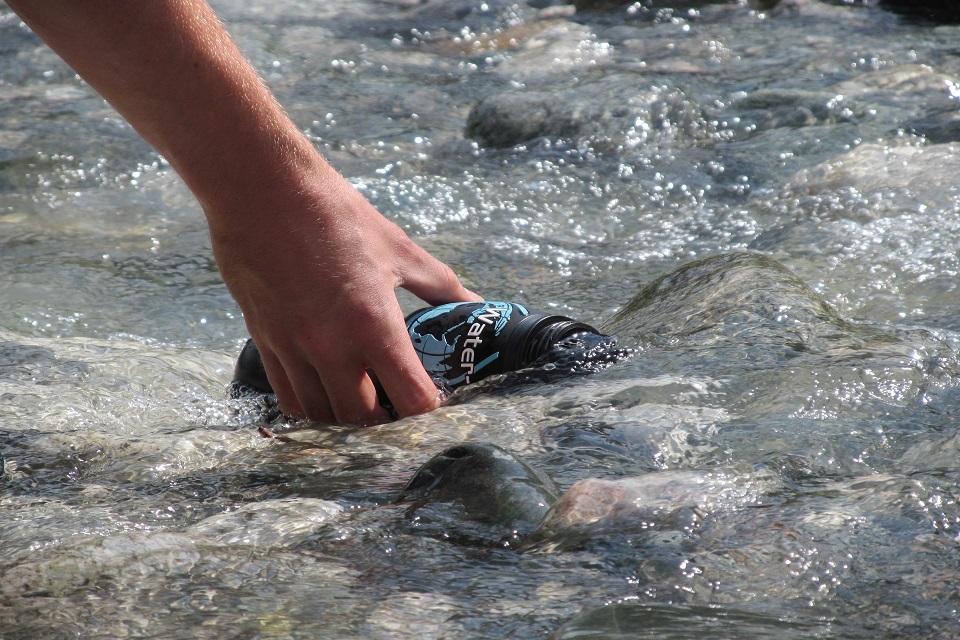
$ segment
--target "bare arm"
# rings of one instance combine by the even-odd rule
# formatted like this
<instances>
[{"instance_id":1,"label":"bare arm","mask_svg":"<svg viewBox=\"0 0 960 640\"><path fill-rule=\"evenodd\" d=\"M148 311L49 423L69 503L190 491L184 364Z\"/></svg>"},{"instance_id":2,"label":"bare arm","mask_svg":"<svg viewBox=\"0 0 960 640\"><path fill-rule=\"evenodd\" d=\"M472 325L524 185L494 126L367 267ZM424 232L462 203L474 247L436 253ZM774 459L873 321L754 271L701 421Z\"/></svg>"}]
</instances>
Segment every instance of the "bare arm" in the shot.
<instances>
[{"instance_id":1,"label":"bare arm","mask_svg":"<svg viewBox=\"0 0 960 640\"><path fill-rule=\"evenodd\" d=\"M374 369L400 415L420 414L437 406L437 392L416 357L404 327L394 288L400 285L430 303L479 299L462 287L451 270L415 245L399 228L384 218L322 158L287 116L234 44L208 5L201 0L82 0L7 0L7 4L84 79L117 109L173 166L199 200L208 219L215 257L225 282L242 309L249 330L263 356L267 374L285 412L317 419L361 423L385 418L366 368Z\"/></svg>"}]
</instances>

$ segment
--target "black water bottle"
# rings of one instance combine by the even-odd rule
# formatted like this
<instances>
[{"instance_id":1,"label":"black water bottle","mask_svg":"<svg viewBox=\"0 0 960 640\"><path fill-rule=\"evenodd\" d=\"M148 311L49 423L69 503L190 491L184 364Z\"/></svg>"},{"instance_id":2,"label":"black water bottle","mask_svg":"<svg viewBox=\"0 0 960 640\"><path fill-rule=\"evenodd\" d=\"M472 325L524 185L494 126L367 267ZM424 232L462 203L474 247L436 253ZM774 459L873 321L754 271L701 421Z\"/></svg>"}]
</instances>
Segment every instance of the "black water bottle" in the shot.
<instances>
[{"instance_id":1,"label":"black water bottle","mask_svg":"<svg viewBox=\"0 0 960 640\"><path fill-rule=\"evenodd\" d=\"M453 303L419 310L407 316L406 325L416 351L425 369L435 379L440 379L450 389L476 382L488 376L517 370L530 366L561 341L580 333L598 334L597 329L564 316L532 311L517 303L488 301L480 303Z\"/></svg>"},{"instance_id":2,"label":"black water bottle","mask_svg":"<svg viewBox=\"0 0 960 640\"><path fill-rule=\"evenodd\" d=\"M532 311L520 304L507 302L482 302L478 303L454 303L421 309L406 317L406 325L415 349L424 367L432 378L448 390L476 382L488 376L517 370L530 366L558 343L579 334L600 334L592 327L564 316ZM237 360L233 383L234 394L239 395L246 391L272 392L259 352L252 340L248 340Z\"/></svg>"}]
</instances>

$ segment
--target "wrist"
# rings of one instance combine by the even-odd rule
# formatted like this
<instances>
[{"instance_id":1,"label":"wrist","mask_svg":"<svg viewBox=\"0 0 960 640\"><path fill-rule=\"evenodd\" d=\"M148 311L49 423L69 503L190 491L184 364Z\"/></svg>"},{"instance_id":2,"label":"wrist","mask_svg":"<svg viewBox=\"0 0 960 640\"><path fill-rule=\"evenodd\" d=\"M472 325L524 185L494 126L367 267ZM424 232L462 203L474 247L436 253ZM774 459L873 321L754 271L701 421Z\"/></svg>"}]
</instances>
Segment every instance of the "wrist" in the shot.
<instances>
[{"instance_id":1,"label":"wrist","mask_svg":"<svg viewBox=\"0 0 960 640\"><path fill-rule=\"evenodd\" d=\"M201 204L213 230L224 226L231 227L238 223L248 224L255 221L250 216L260 219L271 212L297 205L299 200L312 204L311 208L317 209L317 194L325 193L321 185L332 184L336 173L311 144L292 124L268 134L254 124L248 128L257 130L256 137L235 135L225 132L210 139L208 144L184 151L168 159Z\"/></svg>"}]
</instances>

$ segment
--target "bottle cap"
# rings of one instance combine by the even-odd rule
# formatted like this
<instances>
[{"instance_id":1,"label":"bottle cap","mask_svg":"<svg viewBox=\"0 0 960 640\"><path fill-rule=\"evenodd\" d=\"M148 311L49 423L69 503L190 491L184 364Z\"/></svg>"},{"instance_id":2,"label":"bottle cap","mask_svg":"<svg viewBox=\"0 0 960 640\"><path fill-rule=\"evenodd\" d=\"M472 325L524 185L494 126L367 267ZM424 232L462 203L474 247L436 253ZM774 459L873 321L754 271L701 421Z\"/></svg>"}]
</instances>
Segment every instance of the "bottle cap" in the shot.
<instances>
[{"instance_id":1,"label":"bottle cap","mask_svg":"<svg viewBox=\"0 0 960 640\"><path fill-rule=\"evenodd\" d=\"M576 321L564 316L556 315L536 314L527 317L518 326L513 335L516 346L511 345L509 351L515 354L515 360L509 363L507 370L516 370L529 366L546 353L557 343L577 333L598 333L596 329L584 323Z\"/></svg>"}]
</instances>

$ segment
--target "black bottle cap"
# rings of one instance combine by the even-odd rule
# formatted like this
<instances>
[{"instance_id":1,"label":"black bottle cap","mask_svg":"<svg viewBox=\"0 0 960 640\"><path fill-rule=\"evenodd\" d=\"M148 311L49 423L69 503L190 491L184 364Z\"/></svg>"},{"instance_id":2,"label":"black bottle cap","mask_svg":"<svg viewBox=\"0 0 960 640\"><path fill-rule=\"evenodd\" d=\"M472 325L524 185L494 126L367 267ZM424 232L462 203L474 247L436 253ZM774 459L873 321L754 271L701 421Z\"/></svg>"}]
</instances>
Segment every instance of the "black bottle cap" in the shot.
<instances>
[{"instance_id":1,"label":"black bottle cap","mask_svg":"<svg viewBox=\"0 0 960 640\"><path fill-rule=\"evenodd\" d=\"M508 370L516 370L529 366L550 350L555 344L577 333L599 333L596 329L584 323L576 321L564 316L556 315L538 315L530 316L521 322L513 334L516 338L517 346L511 345L510 349L515 355L516 360L511 365Z\"/></svg>"}]
</instances>

